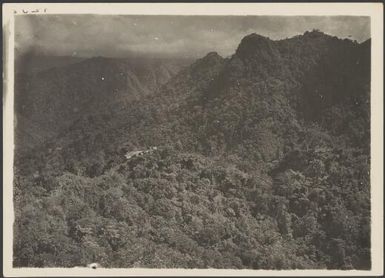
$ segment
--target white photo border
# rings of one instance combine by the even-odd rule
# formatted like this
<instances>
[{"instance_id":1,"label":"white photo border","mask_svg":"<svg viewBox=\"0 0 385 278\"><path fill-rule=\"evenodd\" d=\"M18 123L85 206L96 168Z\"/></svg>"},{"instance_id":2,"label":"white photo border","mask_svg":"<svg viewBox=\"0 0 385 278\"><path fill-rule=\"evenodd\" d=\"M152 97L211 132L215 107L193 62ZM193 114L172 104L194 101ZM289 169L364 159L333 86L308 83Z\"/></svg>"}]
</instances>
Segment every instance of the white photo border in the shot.
<instances>
[{"instance_id":1,"label":"white photo border","mask_svg":"<svg viewBox=\"0 0 385 278\"><path fill-rule=\"evenodd\" d=\"M185 276L298 276L383 276L383 270L383 133L383 7L381 3L4 3L3 8L3 45L4 49L3 96L3 273L4 277L81 276ZM236 15L305 16L368 16L371 20L371 146L371 251L372 269L367 271L359 270L236 270L214 269L155 269L133 268L123 269L113 268L109 269L103 268L96 269L82 268L16 268L12 266L13 223L14 219L13 208L13 190L14 114L13 108L14 102L13 96L14 82L14 18L24 14L88 14L111 15Z\"/></svg>"}]
</instances>

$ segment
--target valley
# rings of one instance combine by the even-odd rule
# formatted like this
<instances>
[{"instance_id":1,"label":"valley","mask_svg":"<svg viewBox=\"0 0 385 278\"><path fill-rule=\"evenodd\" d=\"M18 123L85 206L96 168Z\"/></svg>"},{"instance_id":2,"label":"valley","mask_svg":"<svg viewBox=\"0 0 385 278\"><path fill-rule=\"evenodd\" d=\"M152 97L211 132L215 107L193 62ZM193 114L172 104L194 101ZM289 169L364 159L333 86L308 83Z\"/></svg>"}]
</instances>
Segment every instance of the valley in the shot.
<instances>
[{"instance_id":1,"label":"valley","mask_svg":"<svg viewBox=\"0 0 385 278\"><path fill-rule=\"evenodd\" d=\"M315 29L291 38L275 40L254 33L244 37L230 57L222 57L214 51L195 61L184 59L139 59L95 57L35 72L31 75L21 74L15 92L16 138L14 198L15 208L14 265L18 267L71 267L96 263L104 267L275 269L371 269L370 248L370 39L362 43L329 35ZM145 150L143 155L124 156Z\"/></svg>"}]
</instances>

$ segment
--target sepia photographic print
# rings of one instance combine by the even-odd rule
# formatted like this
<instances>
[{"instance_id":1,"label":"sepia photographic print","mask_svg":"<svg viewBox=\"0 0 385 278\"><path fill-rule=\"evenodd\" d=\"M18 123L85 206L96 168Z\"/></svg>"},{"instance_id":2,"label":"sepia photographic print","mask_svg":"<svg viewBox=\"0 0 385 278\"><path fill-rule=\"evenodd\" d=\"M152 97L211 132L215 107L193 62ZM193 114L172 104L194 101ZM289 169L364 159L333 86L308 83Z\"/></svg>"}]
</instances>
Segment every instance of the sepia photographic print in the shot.
<instances>
[{"instance_id":1,"label":"sepia photographic print","mask_svg":"<svg viewBox=\"0 0 385 278\"><path fill-rule=\"evenodd\" d=\"M49 275L186 275L381 275L383 268L383 218L382 135L383 90L382 6L378 4L237 4L171 3L111 4L29 4L4 4L3 15L4 81L3 108L4 128L3 159L4 273L10 276Z\"/></svg>"}]
</instances>

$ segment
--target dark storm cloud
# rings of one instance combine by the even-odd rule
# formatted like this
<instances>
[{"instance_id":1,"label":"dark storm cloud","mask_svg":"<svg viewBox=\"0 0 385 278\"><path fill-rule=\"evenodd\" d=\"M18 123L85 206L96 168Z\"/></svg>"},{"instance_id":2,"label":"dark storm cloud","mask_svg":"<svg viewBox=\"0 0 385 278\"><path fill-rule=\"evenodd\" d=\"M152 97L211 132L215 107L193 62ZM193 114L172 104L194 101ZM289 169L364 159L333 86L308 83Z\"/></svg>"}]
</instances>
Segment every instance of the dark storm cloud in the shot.
<instances>
[{"instance_id":1,"label":"dark storm cloud","mask_svg":"<svg viewBox=\"0 0 385 278\"><path fill-rule=\"evenodd\" d=\"M231 55L235 50L241 39L246 35L254 32L275 39L279 39L301 34L308 30L317 29L329 34L344 38L347 37L362 42L370 37L370 17L360 17L326 16L322 17L284 16L148 16L114 15L35 15L33 16L17 16L16 23L15 41L17 52L23 52L32 50L55 55L93 56L126 56L132 53L162 55L171 55L199 57L211 51L215 51L225 56Z\"/></svg>"}]
</instances>

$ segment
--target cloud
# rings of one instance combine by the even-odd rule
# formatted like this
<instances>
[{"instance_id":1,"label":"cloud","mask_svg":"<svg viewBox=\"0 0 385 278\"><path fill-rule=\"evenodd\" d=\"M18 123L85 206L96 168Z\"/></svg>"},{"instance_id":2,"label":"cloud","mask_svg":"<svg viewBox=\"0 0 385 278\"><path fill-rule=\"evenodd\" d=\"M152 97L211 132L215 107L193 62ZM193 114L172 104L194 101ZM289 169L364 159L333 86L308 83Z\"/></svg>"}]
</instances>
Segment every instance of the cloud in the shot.
<instances>
[{"instance_id":1,"label":"cloud","mask_svg":"<svg viewBox=\"0 0 385 278\"><path fill-rule=\"evenodd\" d=\"M211 51L216 51L224 56L232 55L243 36L254 32L275 39L280 39L300 34L312 29L318 29L332 35L354 39L360 42L370 38L370 21L369 17L327 16L318 17L290 16L150 16L128 15L18 15L16 19L15 41L17 50L23 52L33 50L54 55L72 55L76 53L80 56L113 56L118 57L130 55L134 53L144 54L171 55L197 57L202 56Z\"/></svg>"}]
</instances>

